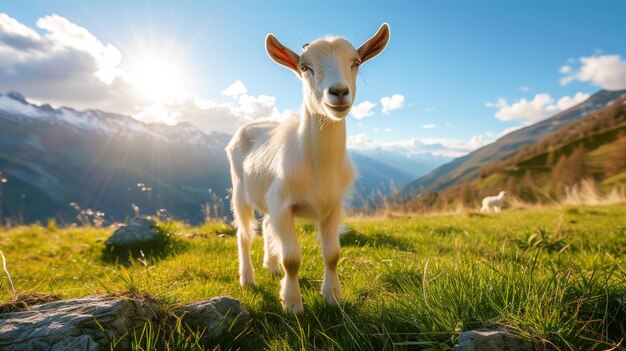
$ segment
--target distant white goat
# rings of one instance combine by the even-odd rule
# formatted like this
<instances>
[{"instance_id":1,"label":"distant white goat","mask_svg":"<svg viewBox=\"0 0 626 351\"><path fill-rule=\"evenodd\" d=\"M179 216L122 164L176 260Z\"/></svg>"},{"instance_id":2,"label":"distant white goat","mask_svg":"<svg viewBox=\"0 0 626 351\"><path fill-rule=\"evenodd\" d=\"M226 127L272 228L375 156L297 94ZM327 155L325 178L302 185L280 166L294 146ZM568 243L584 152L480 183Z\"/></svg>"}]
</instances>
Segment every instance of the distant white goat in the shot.
<instances>
[{"instance_id":1,"label":"distant white goat","mask_svg":"<svg viewBox=\"0 0 626 351\"><path fill-rule=\"evenodd\" d=\"M497 196L491 196L485 197L482 201L482 205L481 212L489 212L493 210L494 212L499 213L504 202L504 199L507 194L505 191L501 191Z\"/></svg>"},{"instance_id":2,"label":"distant white goat","mask_svg":"<svg viewBox=\"0 0 626 351\"><path fill-rule=\"evenodd\" d=\"M259 121L248 123L238 130L226 148L229 160L233 188L232 207L237 229L240 285L255 284L250 248L254 234L254 209L265 214L263 222L264 248L264 266L273 274L280 274L279 259L286 274L281 283L280 301L287 310L297 314L303 313L303 304L298 279L302 256L294 225L294 216L314 219L321 242L325 271L321 292L329 304L338 304L340 297L340 287L337 269L339 258L339 231L344 199L356 175L346 152L346 130L345 119L355 100L357 73L360 65L378 55L387 45L390 35L389 27L385 22L372 38L356 49L344 38L330 37L316 40L305 46L300 56L282 44L270 33L266 38L266 51L274 61L294 71L303 82L304 99L300 119L295 116L283 122Z\"/></svg>"}]
</instances>

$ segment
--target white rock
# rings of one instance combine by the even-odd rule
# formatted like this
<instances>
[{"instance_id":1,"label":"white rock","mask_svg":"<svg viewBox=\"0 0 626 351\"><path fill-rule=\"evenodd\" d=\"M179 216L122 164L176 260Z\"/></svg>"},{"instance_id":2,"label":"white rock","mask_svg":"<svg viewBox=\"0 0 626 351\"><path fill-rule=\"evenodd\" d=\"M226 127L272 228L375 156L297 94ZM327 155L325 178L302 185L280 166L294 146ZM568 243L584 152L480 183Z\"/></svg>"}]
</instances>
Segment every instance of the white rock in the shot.
<instances>
[{"instance_id":1,"label":"white rock","mask_svg":"<svg viewBox=\"0 0 626 351\"><path fill-rule=\"evenodd\" d=\"M473 330L471 331L462 332L459 336L458 343L453 347L452 351L533 351L533 345L531 341L518 338L504 330Z\"/></svg>"}]
</instances>

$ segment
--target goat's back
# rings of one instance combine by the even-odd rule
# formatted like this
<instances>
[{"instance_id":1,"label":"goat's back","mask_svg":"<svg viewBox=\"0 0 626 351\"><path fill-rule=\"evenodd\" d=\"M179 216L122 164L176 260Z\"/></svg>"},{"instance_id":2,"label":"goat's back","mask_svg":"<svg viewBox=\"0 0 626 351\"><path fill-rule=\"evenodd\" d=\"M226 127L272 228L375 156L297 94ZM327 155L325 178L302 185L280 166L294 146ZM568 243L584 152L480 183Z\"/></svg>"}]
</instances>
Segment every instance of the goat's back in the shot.
<instances>
[{"instance_id":1,"label":"goat's back","mask_svg":"<svg viewBox=\"0 0 626 351\"><path fill-rule=\"evenodd\" d=\"M250 149L252 145L265 142L272 133L272 132L279 124L279 122L262 120L263 121L254 121L241 126L234 135L225 149L229 155L233 155L237 151L243 149Z\"/></svg>"}]
</instances>

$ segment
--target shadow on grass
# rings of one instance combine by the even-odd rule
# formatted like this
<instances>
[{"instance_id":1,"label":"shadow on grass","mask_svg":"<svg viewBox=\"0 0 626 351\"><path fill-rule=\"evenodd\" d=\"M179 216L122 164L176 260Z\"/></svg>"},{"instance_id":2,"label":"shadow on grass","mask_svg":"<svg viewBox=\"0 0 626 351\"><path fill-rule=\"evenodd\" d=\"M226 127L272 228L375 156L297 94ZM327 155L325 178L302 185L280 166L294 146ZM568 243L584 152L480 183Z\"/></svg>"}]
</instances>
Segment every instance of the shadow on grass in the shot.
<instances>
[{"instance_id":1,"label":"shadow on grass","mask_svg":"<svg viewBox=\"0 0 626 351\"><path fill-rule=\"evenodd\" d=\"M448 236L458 234L465 234L466 230L460 227L447 225L441 225L439 226L435 226L431 228L431 233L438 236Z\"/></svg>"},{"instance_id":2,"label":"shadow on grass","mask_svg":"<svg viewBox=\"0 0 626 351\"><path fill-rule=\"evenodd\" d=\"M383 231L376 230L366 234L358 232L351 227L347 226L346 229L342 235L340 241L342 246L350 246L363 247L368 246L376 248L389 248L401 251L411 251L415 249L415 247L412 241L408 239L392 235Z\"/></svg>"}]
</instances>

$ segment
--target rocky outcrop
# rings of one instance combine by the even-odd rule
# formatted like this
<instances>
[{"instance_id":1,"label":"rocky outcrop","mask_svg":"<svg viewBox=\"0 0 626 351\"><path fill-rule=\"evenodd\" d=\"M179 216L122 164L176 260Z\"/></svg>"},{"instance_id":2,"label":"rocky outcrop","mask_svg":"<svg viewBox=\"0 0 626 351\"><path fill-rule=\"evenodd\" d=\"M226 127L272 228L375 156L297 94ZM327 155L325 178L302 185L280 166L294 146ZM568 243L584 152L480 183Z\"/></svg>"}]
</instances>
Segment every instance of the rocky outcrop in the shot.
<instances>
[{"instance_id":1,"label":"rocky outcrop","mask_svg":"<svg viewBox=\"0 0 626 351\"><path fill-rule=\"evenodd\" d=\"M240 332L252 320L247 310L243 308L238 300L228 297L217 297L207 300L202 300L193 302L182 308L183 316L182 322L186 324L193 330L202 332L203 337L209 339L215 339L227 332L236 333Z\"/></svg>"},{"instance_id":2,"label":"rocky outcrop","mask_svg":"<svg viewBox=\"0 0 626 351\"><path fill-rule=\"evenodd\" d=\"M145 217L138 217L131 220L127 225L123 225L114 232L115 233L104 242L107 247L113 247L119 250L124 249L138 249L156 247L164 244L164 235L157 228L157 223L152 219Z\"/></svg>"},{"instance_id":3,"label":"rocky outcrop","mask_svg":"<svg viewBox=\"0 0 626 351\"><path fill-rule=\"evenodd\" d=\"M125 350L130 349L130 336L133 331L142 329L147 320L155 317L155 304L150 299L140 298L123 298L112 296L89 296L81 298L58 301L32 307L28 310L24 311L0 314L0 349L7 351L63 351L84 350L93 351L108 350L111 342L117 342L116 350Z\"/></svg>"}]
</instances>

